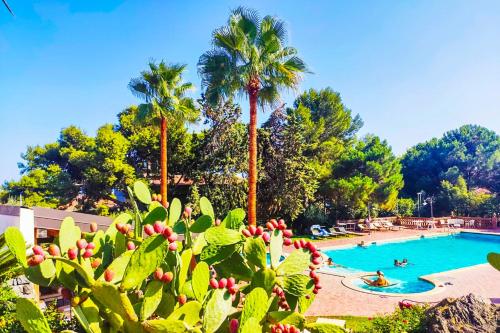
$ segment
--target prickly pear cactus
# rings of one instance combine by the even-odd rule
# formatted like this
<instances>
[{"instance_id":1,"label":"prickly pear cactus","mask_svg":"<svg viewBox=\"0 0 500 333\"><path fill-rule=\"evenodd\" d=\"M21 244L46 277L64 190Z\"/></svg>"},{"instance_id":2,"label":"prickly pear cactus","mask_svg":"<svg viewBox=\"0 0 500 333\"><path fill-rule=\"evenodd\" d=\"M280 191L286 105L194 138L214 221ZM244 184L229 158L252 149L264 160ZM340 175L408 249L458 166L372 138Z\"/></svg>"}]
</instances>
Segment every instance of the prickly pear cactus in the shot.
<instances>
[{"instance_id":1,"label":"prickly pear cactus","mask_svg":"<svg viewBox=\"0 0 500 333\"><path fill-rule=\"evenodd\" d=\"M161 205L156 194L151 195L145 183L138 182L128 190L134 212L119 215L106 232L91 228L91 233L82 233L71 218L64 220L56 244L33 247L33 255L26 260L23 237L17 229L9 229L9 248L25 271L25 275L33 282L41 285L61 288L61 294L72 302L73 312L87 332L208 332L254 333L259 332L299 332L305 329L305 312L321 288L316 270L323 259L313 244L302 240L293 241L295 249L292 253L283 253L283 245L292 245L292 233L283 220L271 220L264 226L244 226L245 212L241 209L231 210L223 220L217 218L209 199L202 197L199 204L201 215L195 218L190 207L183 208L179 199L173 199L168 208ZM19 300L18 307L20 320L28 331L51 332L34 302ZM310 331L329 331L327 327L309 326ZM140 211L138 207L146 207L146 212Z\"/></svg>"}]
</instances>

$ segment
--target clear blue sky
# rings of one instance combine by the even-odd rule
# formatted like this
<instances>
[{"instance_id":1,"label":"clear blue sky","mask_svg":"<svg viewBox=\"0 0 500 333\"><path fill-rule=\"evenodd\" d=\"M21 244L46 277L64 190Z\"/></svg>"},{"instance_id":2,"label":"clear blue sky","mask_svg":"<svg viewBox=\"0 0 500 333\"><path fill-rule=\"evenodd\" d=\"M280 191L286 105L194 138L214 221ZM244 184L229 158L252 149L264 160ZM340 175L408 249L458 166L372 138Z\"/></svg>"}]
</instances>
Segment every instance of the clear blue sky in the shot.
<instances>
[{"instance_id":1,"label":"clear blue sky","mask_svg":"<svg viewBox=\"0 0 500 333\"><path fill-rule=\"evenodd\" d=\"M500 1L330 1L251 1L250 2L260 13L277 15L288 23L291 45L296 46L315 74L305 77L301 89L331 86L342 94L344 101L354 112L360 114L365 123L362 133L374 133L388 140L398 155L408 147L466 123L480 124L500 133ZM216 1L76 0L72 1L54 0L32 1L8 0L16 15L12 17L0 7L0 181L18 177L17 163L26 146L51 142L57 139L60 129L71 124L76 124L92 135L101 124L115 121L118 112L136 100L126 87L129 80L143 70L150 59L188 63L187 79L199 86L200 81L195 68L199 56L208 49L212 30L224 24L230 9L242 4L237 1ZM286 94L283 98L290 103L294 97Z\"/></svg>"}]
</instances>

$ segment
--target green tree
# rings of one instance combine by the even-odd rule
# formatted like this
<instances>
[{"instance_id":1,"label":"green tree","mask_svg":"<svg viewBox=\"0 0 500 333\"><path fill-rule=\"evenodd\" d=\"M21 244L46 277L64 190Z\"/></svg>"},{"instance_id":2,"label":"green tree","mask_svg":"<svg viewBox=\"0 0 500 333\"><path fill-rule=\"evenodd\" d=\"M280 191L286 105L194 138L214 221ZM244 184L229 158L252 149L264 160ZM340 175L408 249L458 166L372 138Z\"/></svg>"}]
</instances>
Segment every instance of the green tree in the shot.
<instances>
[{"instance_id":1,"label":"green tree","mask_svg":"<svg viewBox=\"0 0 500 333\"><path fill-rule=\"evenodd\" d=\"M318 185L316 172L304 154L307 145L302 124L294 112L286 114L281 107L273 112L268 120L263 126L261 144L261 179L259 179L259 204L266 217L282 217L294 221L314 199L314 195Z\"/></svg>"},{"instance_id":2,"label":"green tree","mask_svg":"<svg viewBox=\"0 0 500 333\"><path fill-rule=\"evenodd\" d=\"M118 123L115 129L124 135L123 136L129 140L130 146L127 155L128 163L135 168L135 172L138 178L145 178L152 183L156 180L160 179L160 159L158 153L160 146L160 131L159 127L154 119L145 119L141 122L137 122L139 110L138 106L130 106L118 114ZM167 156L169 156L167 161L168 179L168 196L179 196L178 186L175 181L177 175L185 176L190 170L193 155L192 142L192 136L188 131L184 123L177 122L169 127L167 146Z\"/></svg>"},{"instance_id":3,"label":"green tree","mask_svg":"<svg viewBox=\"0 0 500 333\"><path fill-rule=\"evenodd\" d=\"M98 129L96 138L88 136L74 125L63 129L57 142L41 146L28 147L27 152L23 154L24 162L19 164L22 175L20 180L5 183L2 201L6 201L10 197L18 198L22 195L24 205L33 206L59 207L70 203L78 197L78 209L86 211L92 211L101 199L116 200L114 190L122 190L135 179L134 168L127 161L127 154L129 147L129 141L119 132L114 131L112 125L105 125Z\"/></svg>"},{"instance_id":4,"label":"green tree","mask_svg":"<svg viewBox=\"0 0 500 333\"><path fill-rule=\"evenodd\" d=\"M249 145L248 196L248 219L250 224L256 225L257 161L257 106L275 105L279 98L279 91L284 88L296 88L302 73L307 71L305 64L297 55L297 50L291 47L285 46L287 34L284 22L272 16L266 16L260 21L258 12L240 7L231 12L227 25L214 31L213 40L214 49L203 54L199 60L198 69L202 79L202 84L206 89L205 93L208 101L215 104L222 99L230 97L237 93L248 96L250 105Z\"/></svg>"},{"instance_id":5,"label":"green tree","mask_svg":"<svg viewBox=\"0 0 500 333\"><path fill-rule=\"evenodd\" d=\"M453 212L457 215L461 216L480 215L487 213L491 214L489 204L493 197L491 194L483 192L477 189L469 189L465 179L460 175L453 181L447 180L443 180L441 184L441 191L440 195L441 199L441 207L447 209L447 213Z\"/></svg>"},{"instance_id":6,"label":"green tree","mask_svg":"<svg viewBox=\"0 0 500 333\"><path fill-rule=\"evenodd\" d=\"M395 207L399 192L403 186L403 178L401 172L401 165L399 161L394 155L391 148L386 142L375 136L369 135L344 153L340 161L333 166L332 175L327 183L329 190L329 197L332 201L337 218L344 217L360 217L381 210L391 210Z\"/></svg>"},{"instance_id":7,"label":"green tree","mask_svg":"<svg viewBox=\"0 0 500 333\"><path fill-rule=\"evenodd\" d=\"M402 158L403 172L405 182L404 195L415 198L417 192L423 190L427 193L437 195L441 190L441 181L445 180L450 169L457 175L461 175L470 187L483 187L495 192L500 191L500 136L494 132L483 127L474 125L465 125L457 129L447 132L442 138L429 140L409 149Z\"/></svg>"},{"instance_id":8,"label":"green tree","mask_svg":"<svg viewBox=\"0 0 500 333\"><path fill-rule=\"evenodd\" d=\"M139 105L138 120L153 119L159 121L160 127L160 164L161 182L160 186L161 200L162 204L166 207L167 201L167 128L169 122L172 126L177 123L194 122L198 116L198 111L192 99L185 96L186 92L194 87L192 83L183 83L181 78L187 65L180 65L176 64L168 65L163 61L158 64L151 62L147 71L143 71L139 77L131 80L129 86L132 92L146 103Z\"/></svg>"},{"instance_id":9,"label":"green tree","mask_svg":"<svg viewBox=\"0 0 500 333\"><path fill-rule=\"evenodd\" d=\"M363 124L359 115L353 116L351 110L346 107L343 103L339 93L334 91L332 88L328 87L320 90L311 89L301 94L294 102L294 108L295 117L303 123L303 132L308 146L303 152L310 160L321 179L329 178L332 170L332 166L344 151L347 148L354 142L355 136Z\"/></svg>"},{"instance_id":10,"label":"green tree","mask_svg":"<svg viewBox=\"0 0 500 333\"><path fill-rule=\"evenodd\" d=\"M247 172L248 160L247 150L248 144L246 127L241 121L241 109L230 100L220 102L214 106L203 98L199 99L206 129L194 135L193 144L192 162L187 169L189 178L199 185L198 189L201 195L210 197L219 216L226 211L240 207L246 207L246 194L248 189L246 179L242 176Z\"/></svg>"}]
</instances>

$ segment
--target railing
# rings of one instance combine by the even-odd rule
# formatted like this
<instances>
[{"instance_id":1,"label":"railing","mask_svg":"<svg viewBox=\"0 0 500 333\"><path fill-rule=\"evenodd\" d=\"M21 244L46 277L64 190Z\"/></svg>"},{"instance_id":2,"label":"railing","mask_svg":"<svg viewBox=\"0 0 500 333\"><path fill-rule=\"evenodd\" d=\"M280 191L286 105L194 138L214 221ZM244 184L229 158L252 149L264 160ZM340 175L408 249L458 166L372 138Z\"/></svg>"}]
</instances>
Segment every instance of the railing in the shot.
<instances>
[{"instance_id":1,"label":"railing","mask_svg":"<svg viewBox=\"0 0 500 333\"><path fill-rule=\"evenodd\" d=\"M425 217L399 217L393 216L391 217L385 217L373 218L370 222L389 221L394 223L394 224L403 226L407 228L420 229L434 227L448 227L450 223L460 224L460 228L472 228L487 229L497 227L491 218L477 217L472 217L450 216L429 218ZM355 226L358 224L364 224L365 219L353 219L351 220L338 220L337 225Z\"/></svg>"}]
</instances>

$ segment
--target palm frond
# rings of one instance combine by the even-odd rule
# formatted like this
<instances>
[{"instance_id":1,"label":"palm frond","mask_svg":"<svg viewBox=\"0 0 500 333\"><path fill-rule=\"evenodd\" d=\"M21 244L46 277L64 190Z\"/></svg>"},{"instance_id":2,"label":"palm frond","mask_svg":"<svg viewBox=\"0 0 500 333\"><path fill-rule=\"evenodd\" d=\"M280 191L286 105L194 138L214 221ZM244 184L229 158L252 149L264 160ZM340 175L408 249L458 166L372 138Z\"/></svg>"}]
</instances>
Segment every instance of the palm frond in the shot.
<instances>
[{"instance_id":1,"label":"palm frond","mask_svg":"<svg viewBox=\"0 0 500 333\"><path fill-rule=\"evenodd\" d=\"M11 15L15 15L14 14L6 0L2 0L3 3L6 8L10 13Z\"/></svg>"}]
</instances>

